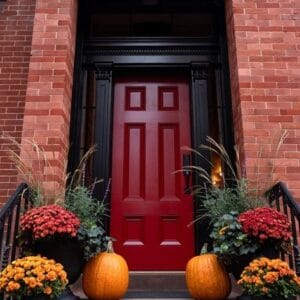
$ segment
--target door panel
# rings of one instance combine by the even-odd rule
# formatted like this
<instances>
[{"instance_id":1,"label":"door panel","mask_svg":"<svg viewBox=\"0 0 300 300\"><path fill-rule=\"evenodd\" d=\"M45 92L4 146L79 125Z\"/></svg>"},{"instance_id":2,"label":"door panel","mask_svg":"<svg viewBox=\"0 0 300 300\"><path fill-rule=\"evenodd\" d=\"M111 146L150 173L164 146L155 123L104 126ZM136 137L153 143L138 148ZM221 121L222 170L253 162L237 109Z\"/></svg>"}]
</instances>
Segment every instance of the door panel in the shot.
<instances>
[{"instance_id":1,"label":"door panel","mask_svg":"<svg viewBox=\"0 0 300 300\"><path fill-rule=\"evenodd\" d=\"M172 173L182 167L182 155L180 146L191 146L189 110L189 91L188 82L184 79L177 78L147 79L124 78L115 82L114 93L113 148L112 159L112 189L111 212L111 235L117 239L115 245L116 251L125 257L131 270L183 270L188 259L194 255L194 237L193 226L187 226L193 219L193 205L191 197L183 194L184 182L182 173Z\"/></svg>"}]
</instances>

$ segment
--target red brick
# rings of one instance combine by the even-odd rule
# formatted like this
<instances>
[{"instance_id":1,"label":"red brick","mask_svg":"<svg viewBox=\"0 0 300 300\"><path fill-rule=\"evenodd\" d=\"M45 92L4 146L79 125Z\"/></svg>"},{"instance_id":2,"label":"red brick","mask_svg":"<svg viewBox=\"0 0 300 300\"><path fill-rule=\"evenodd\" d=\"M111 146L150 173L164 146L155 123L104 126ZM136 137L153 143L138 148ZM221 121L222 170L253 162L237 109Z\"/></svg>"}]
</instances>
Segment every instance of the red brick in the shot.
<instances>
[{"instance_id":1,"label":"red brick","mask_svg":"<svg viewBox=\"0 0 300 300\"><path fill-rule=\"evenodd\" d=\"M0 112L0 126L5 119L5 126L0 129L3 132L20 141L22 127L26 89L30 55L33 24L35 8L35 0L11 0L4 3L4 7L0 14L0 75L3 75L4 85L0 80L0 88L1 92L0 107L6 109L6 117ZM4 140L0 138L0 162L7 162L6 169L3 169L3 164L0 165L0 182L8 182L8 184L0 184L0 204L7 200L17 186L17 171L14 164L9 163L8 153L6 150L9 143L5 144Z\"/></svg>"},{"instance_id":2,"label":"red brick","mask_svg":"<svg viewBox=\"0 0 300 300\"><path fill-rule=\"evenodd\" d=\"M243 109L233 109L235 139L240 149L240 155L246 167L246 171L250 178L256 176L251 166L255 160L251 160L255 153L248 147L243 147L243 141L248 141L255 145L269 149L273 139L260 136L265 129L271 136L279 135L281 129L288 129L288 135L281 147L284 160L276 160L276 177L293 187L296 196L300 198L300 169L296 166L300 166L299 146L300 128L300 106L299 102L300 90L300 44L299 23L295 22L298 18L300 11L296 9L298 2L295 0L275 1L245 0L230 0L226 2L226 19L229 59L231 79L231 88L234 107L242 107ZM246 80L244 72L252 74ZM267 170L263 167L262 175ZM285 172L292 171L292 176ZM262 165L268 162L261 160ZM255 39L259 39L259 43L255 43ZM256 103L263 106L255 107ZM296 185L295 177L299 181ZM248 83L252 83L249 89ZM236 16L236 12L240 13Z\"/></svg>"},{"instance_id":3,"label":"red brick","mask_svg":"<svg viewBox=\"0 0 300 300\"><path fill-rule=\"evenodd\" d=\"M275 137L283 127L289 132L280 150L280 159L274 160L276 173L272 176L286 181L292 188L296 196L300 196L300 179L300 161L299 157L300 147L300 106L299 102L300 92L300 29L299 18L300 8L296 0L225 0L226 26L228 45L228 51L235 140L240 152L240 156L250 180L255 176L255 165L260 147L271 152ZM0 17L0 128L20 139L22 133L23 139L35 137L44 148L49 156L54 152L59 159L51 161L51 165L55 168L56 174L49 174L49 170L44 170L45 185L61 188L67 155L74 58L77 0L37 0L35 13L35 0L10 0L5 3L4 10ZM12 166L8 162L3 150L4 142L0 140L0 162L8 165L9 178L0 177L0 182L7 185L5 189L0 189L0 199L15 187L13 183L16 178ZM259 176L269 176L266 151L260 166ZM33 159L30 164L38 166L37 162ZM25 108L24 125L22 129L24 107ZM31 34L34 19L34 35ZM26 104L24 97L27 84Z\"/></svg>"},{"instance_id":4,"label":"red brick","mask_svg":"<svg viewBox=\"0 0 300 300\"><path fill-rule=\"evenodd\" d=\"M76 29L77 0L65 0L67 1L53 0L49 1L37 0L37 6L32 43L32 54L29 67L29 78L32 79L28 83L24 122L24 139L33 138L40 144L48 157L59 157L59 160L50 163L55 169L55 173L50 174L48 169L41 170L43 175L45 188L49 188L54 186L58 189L64 189L65 166L67 162L68 150L68 137L70 121L71 102L72 92L72 77L74 65L74 49ZM36 158L32 158L31 164L35 167L39 166ZM21 151L21 157L26 157L26 151Z\"/></svg>"}]
</instances>

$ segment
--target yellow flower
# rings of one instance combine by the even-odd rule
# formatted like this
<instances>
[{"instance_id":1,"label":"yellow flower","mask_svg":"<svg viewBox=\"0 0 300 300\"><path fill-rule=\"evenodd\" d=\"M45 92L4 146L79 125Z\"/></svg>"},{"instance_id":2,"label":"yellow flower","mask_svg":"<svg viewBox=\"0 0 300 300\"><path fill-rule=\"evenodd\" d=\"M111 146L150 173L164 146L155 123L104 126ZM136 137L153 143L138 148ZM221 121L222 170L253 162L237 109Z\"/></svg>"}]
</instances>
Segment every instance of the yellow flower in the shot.
<instances>
[{"instance_id":1,"label":"yellow flower","mask_svg":"<svg viewBox=\"0 0 300 300\"><path fill-rule=\"evenodd\" d=\"M28 282L29 287L33 289L34 288L37 286L37 280L33 277L29 277Z\"/></svg>"},{"instance_id":2,"label":"yellow flower","mask_svg":"<svg viewBox=\"0 0 300 300\"><path fill-rule=\"evenodd\" d=\"M23 278L25 275L24 273L16 273L15 277L14 275L14 280L17 281Z\"/></svg>"},{"instance_id":3,"label":"yellow flower","mask_svg":"<svg viewBox=\"0 0 300 300\"><path fill-rule=\"evenodd\" d=\"M58 276L62 279L60 280L67 281L67 273L64 271L62 270L58 272Z\"/></svg>"},{"instance_id":4,"label":"yellow flower","mask_svg":"<svg viewBox=\"0 0 300 300\"><path fill-rule=\"evenodd\" d=\"M51 281L53 281L57 279L57 275L54 271L50 271L46 276L47 279Z\"/></svg>"},{"instance_id":5,"label":"yellow flower","mask_svg":"<svg viewBox=\"0 0 300 300\"><path fill-rule=\"evenodd\" d=\"M278 280L279 274L276 272L268 272L263 278L267 281L265 282L272 283Z\"/></svg>"},{"instance_id":6,"label":"yellow flower","mask_svg":"<svg viewBox=\"0 0 300 300\"><path fill-rule=\"evenodd\" d=\"M8 271L6 275L7 278L13 279L14 275L15 275L15 271L13 270L9 271Z\"/></svg>"},{"instance_id":7,"label":"yellow flower","mask_svg":"<svg viewBox=\"0 0 300 300\"><path fill-rule=\"evenodd\" d=\"M6 289L7 292L12 292L19 289L20 288L20 284L18 283L16 283L12 281L10 281L7 286Z\"/></svg>"},{"instance_id":8,"label":"yellow flower","mask_svg":"<svg viewBox=\"0 0 300 300\"><path fill-rule=\"evenodd\" d=\"M40 273L38 274L37 275L37 280L40 281L44 281L46 277L45 276L44 274Z\"/></svg>"},{"instance_id":9,"label":"yellow flower","mask_svg":"<svg viewBox=\"0 0 300 300\"><path fill-rule=\"evenodd\" d=\"M50 287L45 287L43 291L44 294L49 295L52 293L52 288Z\"/></svg>"}]
</instances>

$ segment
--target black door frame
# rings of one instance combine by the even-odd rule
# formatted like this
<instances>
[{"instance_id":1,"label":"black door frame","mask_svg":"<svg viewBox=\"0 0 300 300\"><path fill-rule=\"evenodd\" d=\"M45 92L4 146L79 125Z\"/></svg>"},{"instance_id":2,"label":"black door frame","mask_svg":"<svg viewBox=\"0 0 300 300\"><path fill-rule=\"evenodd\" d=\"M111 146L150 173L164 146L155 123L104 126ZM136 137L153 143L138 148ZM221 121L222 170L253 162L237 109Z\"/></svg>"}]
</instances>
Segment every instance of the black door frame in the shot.
<instances>
[{"instance_id":1,"label":"black door frame","mask_svg":"<svg viewBox=\"0 0 300 300\"><path fill-rule=\"evenodd\" d=\"M87 85L87 72L93 70L96 75L96 123L95 142L100 148L93 156L93 178L104 179L104 183L96 186L95 195L99 200L103 198L111 173L112 122L113 106L113 77L122 70L132 71L142 69L146 70L183 71L190 74L191 108L192 147L196 147L204 143L209 132L208 117L208 84L209 74L213 73L216 80L216 91L218 104L222 109L219 127L222 128L222 134L221 141L227 149L232 150L233 140L231 110L231 103L226 41L226 36L224 30L218 37L210 38L188 38L184 37L168 38L164 37L160 38L105 38L89 40L85 38L83 18L79 18L73 94L72 115L70 135L70 146L68 170L71 171L75 169L80 159L79 145L81 137L80 133L82 124L81 105ZM207 224L198 222L195 226L195 249L197 253L207 239ZM209 171L209 165L206 160L198 157L193 157L193 163L204 167ZM194 179L194 184L201 184L199 177ZM109 217L105 222L106 227L109 231ZM195 200L195 215L197 210L197 204Z\"/></svg>"}]
</instances>

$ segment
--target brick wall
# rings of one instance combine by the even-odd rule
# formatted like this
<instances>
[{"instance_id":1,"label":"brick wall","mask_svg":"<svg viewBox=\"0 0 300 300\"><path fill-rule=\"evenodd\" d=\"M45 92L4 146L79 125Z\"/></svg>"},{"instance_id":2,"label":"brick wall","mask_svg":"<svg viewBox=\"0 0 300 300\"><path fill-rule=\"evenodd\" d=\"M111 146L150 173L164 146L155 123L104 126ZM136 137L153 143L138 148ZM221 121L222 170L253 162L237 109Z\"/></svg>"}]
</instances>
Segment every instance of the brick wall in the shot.
<instances>
[{"instance_id":1,"label":"brick wall","mask_svg":"<svg viewBox=\"0 0 300 300\"><path fill-rule=\"evenodd\" d=\"M32 37L33 20L35 9L35 0L7 0L0 12L0 136L4 133L9 135L20 141L22 129L23 117L26 89ZM7 147L12 144L6 139L0 137L0 203L5 203L16 187L16 176L17 172L14 166L7 156Z\"/></svg>"},{"instance_id":2,"label":"brick wall","mask_svg":"<svg viewBox=\"0 0 300 300\"><path fill-rule=\"evenodd\" d=\"M299 0L226 0L226 15L231 81L235 138L240 150L241 157L248 177L267 184L272 170L272 180L279 179L286 182L296 196L300 198L300 36L300 7ZM0 130L19 139L34 139L44 150L49 162L49 166L41 165L34 158L35 153L30 145L24 145L21 155L28 165L34 168L40 167L47 187L60 191L63 186L68 149L71 97L73 74L77 5L77 0L26 0L7 0L4 9L0 16ZM5 153L5 139L0 139L0 203L6 200L16 187L16 172ZM280 135L286 129L287 135L278 153L275 148ZM25 109L24 125L22 129L23 113ZM29 69L28 67L30 51L31 55Z\"/></svg>"},{"instance_id":3,"label":"brick wall","mask_svg":"<svg viewBox=\"0 0 300 300\"><path fill-rule=\"evenodd\" d=\"M70 116L72 92L74 59L77 18L77 0L36 0L36 13L34 19L34 24L31 55L28 77L28 83L25 110L23 129L23 141L21 157L30 168L39 169L43 175L44 186L48 191L61 192L64 186L65 170L68 154L69 134ZM24 142L26 139L33 140L43 149L48 161L46 165L40 165L36 153L30 144Z\"/></svg>"},{"instance_id":4,"label":"brick wall","mask_svg":"<svg viewBox=\"0 0 300 300\"><path fill-rule=\"evenodd\" d=\"M285 181L296 197L300 198L300 46L300 0L228 0L226 4L226 15L232 90L233 98L235 131L236 139L241 148L248 177L252 179L258 178L265 185L269 180L270 171L274 170L273 179ZM275 148L280 135L285 130L287 134L278 153Z\"/></svg>"}]
</instances>

